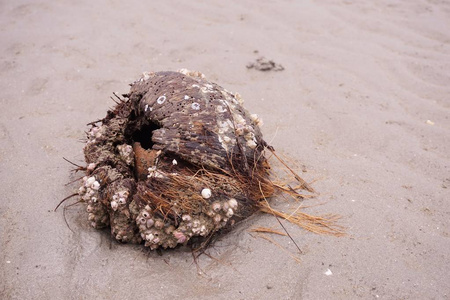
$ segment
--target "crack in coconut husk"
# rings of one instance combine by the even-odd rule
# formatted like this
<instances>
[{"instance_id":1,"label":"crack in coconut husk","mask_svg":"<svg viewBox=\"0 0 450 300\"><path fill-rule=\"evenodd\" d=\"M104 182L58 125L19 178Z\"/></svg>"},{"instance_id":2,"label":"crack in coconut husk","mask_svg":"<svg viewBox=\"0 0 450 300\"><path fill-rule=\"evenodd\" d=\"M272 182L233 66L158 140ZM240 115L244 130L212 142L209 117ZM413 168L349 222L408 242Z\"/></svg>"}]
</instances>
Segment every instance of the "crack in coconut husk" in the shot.
<instances>
[{"instance_id":1,"label":"crack in coconut husk","mask_svg":"<svg viewBox=\"0 0 450 300\"><path fill-rule=\"evenodd\" d=\"M257 211L262 211L287 220L313 232L342 236L343 230L336 223L336 216L315 217L298 211L291 214L281 212L272 208L267 200L279 191L296 199L305 197L298 190L307 190L312 196L316 192L277 156L273 148L264 141L260 128L261 122L260 118L244 109L242 98L207 80L201 73L182 70L176 72L144 73L140 79L131 84L130 93L120 96L116 106L108 112L104 119L91 123L84 151L87 166L82 168L85 172L79 192L82 201L86 201L89 222L95 228L110 227L112 235L119 241L133 243L143 243L152 249L174 247L200 241L203 246L219 232L229 229L237 222L248 217ZM299 186L292 189L288 184L272 183L267 153L279 160L288 171L292 173Z\"/></svg>"}]
</instances>

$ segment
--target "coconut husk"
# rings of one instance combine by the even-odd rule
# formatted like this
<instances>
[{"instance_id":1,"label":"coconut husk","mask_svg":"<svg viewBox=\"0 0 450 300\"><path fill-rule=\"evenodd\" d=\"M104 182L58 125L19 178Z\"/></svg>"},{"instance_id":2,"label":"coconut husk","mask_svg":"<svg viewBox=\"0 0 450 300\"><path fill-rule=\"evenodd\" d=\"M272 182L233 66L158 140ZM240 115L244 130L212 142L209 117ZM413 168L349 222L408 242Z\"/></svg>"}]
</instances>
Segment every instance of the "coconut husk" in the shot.
<instances>
[{"instance_id":1,"label":"coconut husk","mask_svg":"<svg viewBox=\"0 0 450 300\"><path fill-rule=\"evenodd\" d=\"M314 193L313 189L281 160L283 167L292 173L299 186L295 189L286 184L272 182L267 152L277 159L276 151L264 141L260 128L261 120L257 115L251 114L244 108L241 97L205 79L201 73L182 70L177 72L144 73L142 77L131 85L130 92L119 97L117 104L103 119L90 124L84 152L87 165L84 169L86 173L79 191L80 198L87 203L88 219L94 228L110 227L113 237L119 241L133 243L143 243L151 249L164 248L173 248L181 244L185 245L195 240L210 241L211 237L258 211L266 212L300 225L309 231L339 235L341 231L334 226L335 217L319 218L296 212L294 216L274 210L266 200L279 191L295 198L302 197L298 189Z\"/></svg>"}]
</instances>

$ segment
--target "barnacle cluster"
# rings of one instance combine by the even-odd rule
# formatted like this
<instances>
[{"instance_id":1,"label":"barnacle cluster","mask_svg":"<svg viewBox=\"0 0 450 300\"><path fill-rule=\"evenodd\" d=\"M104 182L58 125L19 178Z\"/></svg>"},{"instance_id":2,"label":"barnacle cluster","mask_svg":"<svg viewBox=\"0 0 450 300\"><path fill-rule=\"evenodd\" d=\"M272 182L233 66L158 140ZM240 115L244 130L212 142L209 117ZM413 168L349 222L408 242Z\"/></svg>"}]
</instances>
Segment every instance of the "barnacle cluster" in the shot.
<instances>
[{"instance_id":1,"label":"barnacle cluster","mask_svg":"<svg viewBox=\"0 0 450 300\"><path fill-rule=\"evenodd\" d=\"M237 221L247 217L259 209L259 201L273 193L274 189L268 178L268 164L262 152L268 146L264 141L259 127L262 123L258 116L247 112L243 107L241 97L228 91L214 83L207 81L202 73L181 70L177 72L144 73L140 79L131 84L130 92L124 95L104 119L91 123L84 149L85 158L87 165L79 194L87 204L88 219L94 228L110 227L112 236L119 241L133 243L143 243L151 249L171 248L194 241L207 241L217 232L232 225Z\"/></svg>"}]
</instances>

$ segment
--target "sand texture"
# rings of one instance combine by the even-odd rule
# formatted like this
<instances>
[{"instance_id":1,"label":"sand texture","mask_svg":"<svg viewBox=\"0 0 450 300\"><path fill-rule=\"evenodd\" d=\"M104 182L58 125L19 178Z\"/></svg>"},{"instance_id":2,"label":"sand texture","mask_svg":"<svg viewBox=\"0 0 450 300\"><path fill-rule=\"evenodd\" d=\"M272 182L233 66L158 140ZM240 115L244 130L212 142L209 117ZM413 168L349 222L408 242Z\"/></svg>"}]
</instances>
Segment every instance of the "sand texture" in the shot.
<instances>
[{"instance_id":1,"label":"sand texture","mask_svg":"<svg viewBox=\"0 0 450 300\"><path fill-rule=\"evenodd\" d=\"M400 299L448 299L450 294L450 3L446 1L177 1L38 1L0 1L0 193L0 299ZM302 250L300 256L291 240L281 236L270 237L302 261L298 263L276 245L249 232L251 228L262 226L282 230L273 216L259 214L243 222L209 249L213 258L201 256L196 267L189 249L180 249L159 255L140 246L112 242L108 232L89 228L84 205L68 207L66 215L70 230L65 224L62 211L52 212L60 200L76 191L77 185L64 185L77 177L70 174L72 167L63 157L80 164L84 162L81 140L89 122L102 118L114 104L110 98L113 92L125 93L143 71L177 70L181 68L198 70L228 90L241 93L248 110L262 117L264 138L295 165L306 180L317 180L313 186L322 195L303 204L315 206L306 211L313 214L334 213L341 214L349 235L339 238L312 234L286 222L285 226ZM285 70L264 72L246 66L262 56L283 66ZM279 208L287 211L298 207L280 197L272 202Z\"/></svg>"}]
</instances>

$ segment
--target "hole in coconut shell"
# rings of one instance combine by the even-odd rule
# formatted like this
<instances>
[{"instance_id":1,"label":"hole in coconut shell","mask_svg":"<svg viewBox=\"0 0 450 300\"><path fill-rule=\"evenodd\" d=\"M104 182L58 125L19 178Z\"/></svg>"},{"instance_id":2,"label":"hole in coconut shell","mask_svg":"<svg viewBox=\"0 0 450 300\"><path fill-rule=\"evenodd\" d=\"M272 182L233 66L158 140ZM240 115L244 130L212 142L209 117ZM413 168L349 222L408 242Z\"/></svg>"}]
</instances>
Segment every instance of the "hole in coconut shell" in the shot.
<instances>
[{"instance_id":1,"label":"hole in coconut shell","mask_svg":"<svg viewBox=\"0 0 450 300\"><path fill-rule=\"evenodd\" d=\"M153 131L158 129L161 128L161 127L154 123L149 123L151 124L144 125L140 128L141 129L136 131L132 134L132 138L133 142L139 142L142 148L146 150L152 149L153 144L152 139L152 135Z\"/></svg>"}]
</instances>

